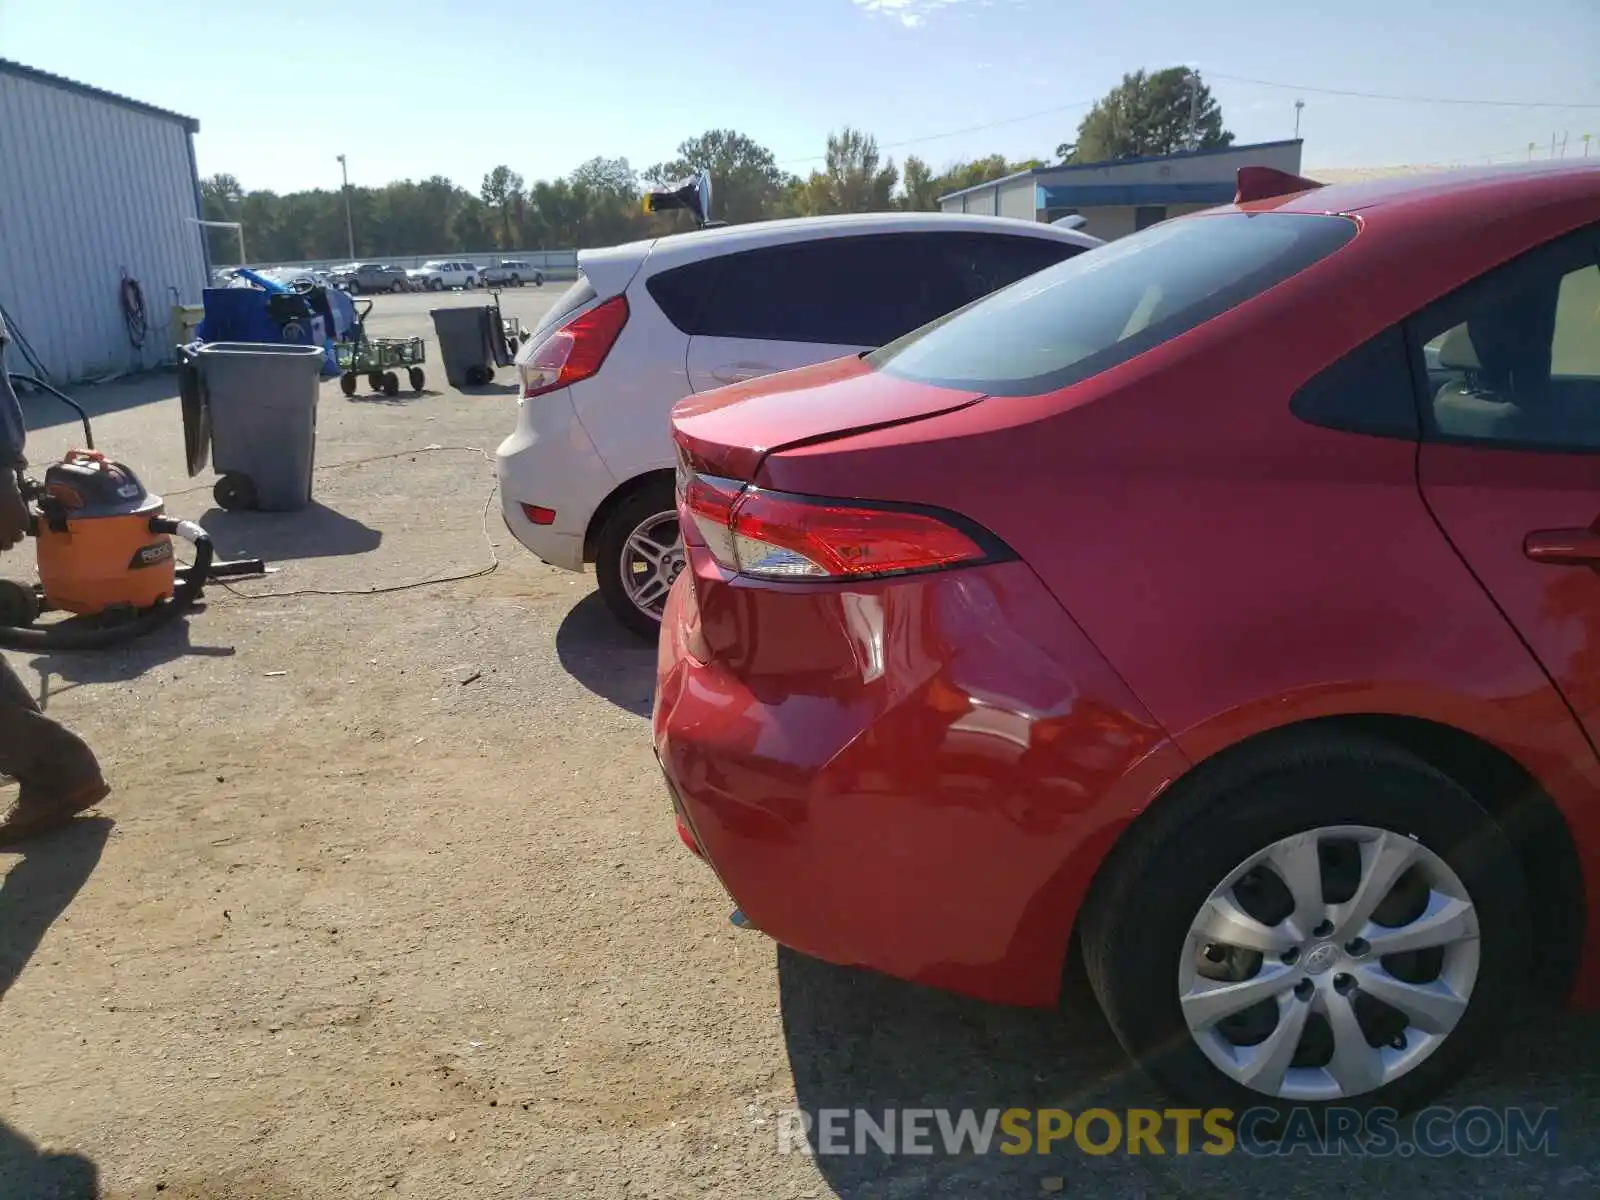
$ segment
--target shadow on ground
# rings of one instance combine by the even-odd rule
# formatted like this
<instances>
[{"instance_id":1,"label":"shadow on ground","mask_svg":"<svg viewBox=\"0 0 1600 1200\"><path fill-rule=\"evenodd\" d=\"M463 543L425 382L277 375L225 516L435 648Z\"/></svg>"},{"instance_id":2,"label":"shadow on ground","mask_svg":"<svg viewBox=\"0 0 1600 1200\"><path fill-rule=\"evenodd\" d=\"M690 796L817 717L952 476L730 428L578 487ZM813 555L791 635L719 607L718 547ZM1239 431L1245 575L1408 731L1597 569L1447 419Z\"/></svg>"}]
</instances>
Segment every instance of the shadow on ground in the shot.
<instances>
[{"instance_id":1,"label":"shadow on ground","mask_svg":"<svg viewBox=\"0 0 1600 1200\"><path fill-rule=\"evenodd\" d=\"M91 1159L75 1153L57 1153L40 1147L0 1120L0 1195L29 1200L94 1200L101 1195L97 1168Z\"/></svg>"},{"instance_id":2,"label":"shadow on ground","mask_svg":"<svg viewBox=\"0 0 1600 1200\"><path fill-rule=\"evenodd\" d=\"M108 817L77 818L56 831L22 842L16 848L22 856L0 883L0 998L4 997L38 947L49 928L64 911L96 867L114 824Z\"/></svg>"},{"instance_id":3,"label":"shadow on ground","mask_svg":"<svg viewBox=\"0 0 1600 1200\"><path fill-rule=\"evenodd\" d=\"M96 867L114 823L108 818L81 818L54 832L21 844L22 860L10 869L0 887L0 999L10 989L56 919L60 917ZM0 1120L0 1196L47 1200L90 1200L99 1195L98 1170L92 1161L78 1154L54 1152L40 1147Z\"/></svg>"},{"instance_id":4,"label":"shadow on ground","mask_svg":"<svg viewBox=\"0 0 1600 1200\"><path fill-rule=\"evenodd\" d=\"M486 384L464 386L458 389L463 395L488 397L514 395L520 391L520 384L516 382L492 382Z\"/></svg>"},{"instance_id":5,"label":"shadow on ground","mask_svg":"<svg viewBox=\"0 0 1600 1200\"><path fill-rule=\"evenodd\" d=\"M592 591L571 609L556 633L556 649L563 668L584 687L619 707L641 716L649 716L653 695L657 648L627 631L610 613L598 593Z\"/></svg>"},{"instance_id":6,"label":"shadow on ground","mask_svg":"<svg viewBox=\"0 0 1600 1200\"><path fill-rule=\"evenodd\" d=\"M1175 1155L1169 1131L1166 1156L1084 1153L1068 1139L1048 1154L1000 1154L1001 1130L987 1154L946 1154L936 1117L927 1118L933 1154L888 1154L864 1139L865 1153L819 1154L814 1161L830 1185L845 1199L887 1196L1037 1196L1054 1192L1095 1197L1315 1197L1355 1194L1365 1197L1472 1196L1594 1196L1600 1183L1600 1029L1592 1018L1548 1014L1532 1021L1442 1102L1456 1106L1558 1108L1555 1156L1313 1158L1302 1148L1289 1162L1236 1151L1229 1156ZM778 966L783 1023L799 1108L815 1117L822 1109L865 1110L880 1124L887 1108L972 1110L980 1122L988 1110L1056 1108L1079 1114L1087 1109L1167 1108L1173 1106L1129 1066L1081 976L1071 980L1061 1012L996 1007L855 970L837 968L780 948ZM853 1151L853 1117L840 1128ZM1206 1140L1197 1125L1194 1147Z\"/></svg>"},{"instance_id":7,"label":"shadow on ground","mask_svg":"<svg viewBox=\"0 0 1600 1200\"><path fill-rule=\"evenodd\" d=\"M29 662L41 679L38 701L41 708L48 709L51 699L78 686L131 680L154 668L184 657L228 657L235 654L235 647L193 643L192 621L204 619L204 607L203 602L154 631L121 644L96 650L64 650L39 652Z\"/></svg>"},{"instance_id":8,"label":"shadow on ground","mask_svg":"<svg viewBox=\"0 0 1600 1200\"><path fill-rule=\"evenodd\" d=\"M178 393L177 375L173 370L157 369L108 384L95 386L54 384L57 388L79 403L93 420L97 417L175 398ZM62 425L78 425L78 415L50 394L22 389L20 396L28 429L36 432ZM18 370L12 354L11 370Z\"/></svg>"},{"instance_id":9,"label":"shadow on ground","mask_svg":"<svg viewBox=\"0 0 1600 1200\"><path fill-rule=\"evenodd\" d=\"M348 402L355 403L373 404L398 407L418 401L437 397L444 394L434 389L425 388L418 392L402 391L393 396L389 396L381 392L368 392L358 391L351 395L342 397Z\"/></svg>"},{"instance_id":10,"label":"shadow on ground","mask_svg":"<svg viewBox=\"0 0 1600 1200\"><path fill-rule=\"evenodd\" d=\"M199 521L212 539L219 558L262 558L267 564L287 560L358 555L377 549L382 541L383 533L314 500L306 509L290 512L229 511L213 507Z\"/></svg>"}]
</instances>

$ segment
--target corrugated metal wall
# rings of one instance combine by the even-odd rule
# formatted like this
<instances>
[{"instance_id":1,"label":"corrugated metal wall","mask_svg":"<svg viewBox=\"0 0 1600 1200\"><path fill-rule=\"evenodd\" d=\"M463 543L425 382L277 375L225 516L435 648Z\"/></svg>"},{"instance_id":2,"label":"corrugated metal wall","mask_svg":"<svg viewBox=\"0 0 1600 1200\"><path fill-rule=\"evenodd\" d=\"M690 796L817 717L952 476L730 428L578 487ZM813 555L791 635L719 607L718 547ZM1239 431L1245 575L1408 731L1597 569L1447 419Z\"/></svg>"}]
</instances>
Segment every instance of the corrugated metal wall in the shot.
<instances>
[{"instance_id":1,"label":"corrugated metal wall","mask_svg":"<svg viewBox=\"0 0 1600 1200\"><path fill-rule=\"evenodd\" d=\"M1030 221L1037 221L1037 188L1032 177L1025 176L998 186L998 211L1001 216Z\"/></svg>"},{"instance_id":2,"label":"corrugated metal wall","mask_svg":"<svg viewBox=\"0 0 1600 1200\"><path fill-rule=\"evenodd\" d=\"M170 358L172 287L185 304L200 304L205 272L188 131L182 123L0 70L0 301L50 372L59 380L74 381L153 366ZM150 325L142 350L131 345L118 297L123 272L140 282Z\"/></svg>"}]
</instances>

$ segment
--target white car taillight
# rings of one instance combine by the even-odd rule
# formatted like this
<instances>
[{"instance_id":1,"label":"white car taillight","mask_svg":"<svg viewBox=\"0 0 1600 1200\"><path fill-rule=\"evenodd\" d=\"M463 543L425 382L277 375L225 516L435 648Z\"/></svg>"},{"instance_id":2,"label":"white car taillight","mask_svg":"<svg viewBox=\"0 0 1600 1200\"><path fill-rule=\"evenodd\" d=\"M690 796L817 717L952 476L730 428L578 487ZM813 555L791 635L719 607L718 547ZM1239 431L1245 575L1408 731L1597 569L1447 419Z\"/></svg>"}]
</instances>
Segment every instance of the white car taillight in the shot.
<instances>
[{"instance_id":1,"label":"white car taillight","mask_svg":"<svg viewBox=\"0 0 1600 1200\"><path fill-rule=\"evenodd\" d=\"M523 398L526 399L573 384L596 374L617 340L630 315L626 296L618 295L574 318L548 334L519 366Z\"/></svg>"}]
</instances>

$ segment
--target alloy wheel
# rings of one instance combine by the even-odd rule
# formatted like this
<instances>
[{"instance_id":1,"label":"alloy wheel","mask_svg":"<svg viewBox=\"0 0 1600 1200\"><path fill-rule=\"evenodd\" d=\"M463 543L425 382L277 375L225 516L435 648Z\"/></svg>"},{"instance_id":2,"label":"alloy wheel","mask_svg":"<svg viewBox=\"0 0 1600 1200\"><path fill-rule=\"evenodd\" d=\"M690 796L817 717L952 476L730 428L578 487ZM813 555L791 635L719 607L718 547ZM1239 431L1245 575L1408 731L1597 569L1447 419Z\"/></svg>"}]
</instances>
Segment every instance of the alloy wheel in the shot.
<instances>
[{"instance_id":1,"label":"alloy wheel","mask_svg":"<svg viewBox=\"0 0 1600 1200\"><path fill-rule=\"evenodd\" d=\"M1411 837L1373 826L1328 826L1283 838L1241 862L1211 893L1191 923L1179 968L1179 1004L1191 1037L1214 1066L1239 1083L1263 1095L1293 1101L1326 1101L1352 1097L1381 1088L1415 1069L1445 1042L1467 1009L1478 975L1480 952L1478 912L1459 877L1440 857Z\"/></svg>"},{"instance_id":2,"label":"alloy wheel","mask_svg":"<svg viewBox=\"0 0 1600 1200\"><path fill-rule=\"evenodd\" d=\"M641 521L629 534L624 543L621 556L620 576L624 591L635 607L654 621L660 622L668 591L686 564L675 511L655 513Z\"/></svg>"}]
</instances>

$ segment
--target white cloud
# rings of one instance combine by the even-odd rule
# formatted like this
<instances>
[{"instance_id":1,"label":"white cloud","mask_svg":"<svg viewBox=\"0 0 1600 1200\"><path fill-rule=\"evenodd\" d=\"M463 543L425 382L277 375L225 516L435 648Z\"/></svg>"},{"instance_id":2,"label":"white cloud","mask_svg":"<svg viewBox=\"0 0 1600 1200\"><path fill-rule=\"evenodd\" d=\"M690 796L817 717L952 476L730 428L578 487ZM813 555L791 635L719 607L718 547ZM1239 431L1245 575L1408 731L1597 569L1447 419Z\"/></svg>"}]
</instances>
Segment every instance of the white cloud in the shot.
<instances>
[{"instance_id":1,"label":"white cloud","mask_svg":"<svg viewBox=\"0 0 1600 1200\"><path fill-rule=\"evenodd\" d=\"M928 15L942 8L964 3L966 0L852 0L855 5L868 14L888 17L896 20L909 30L923 26Z\"/></svg>"}]
</instances>

